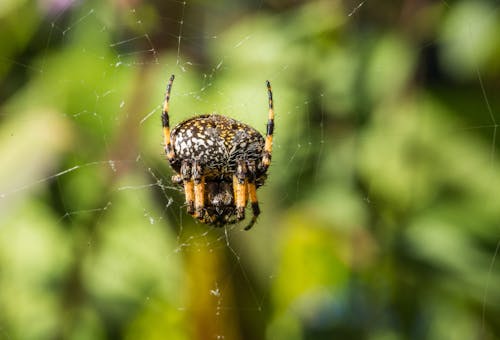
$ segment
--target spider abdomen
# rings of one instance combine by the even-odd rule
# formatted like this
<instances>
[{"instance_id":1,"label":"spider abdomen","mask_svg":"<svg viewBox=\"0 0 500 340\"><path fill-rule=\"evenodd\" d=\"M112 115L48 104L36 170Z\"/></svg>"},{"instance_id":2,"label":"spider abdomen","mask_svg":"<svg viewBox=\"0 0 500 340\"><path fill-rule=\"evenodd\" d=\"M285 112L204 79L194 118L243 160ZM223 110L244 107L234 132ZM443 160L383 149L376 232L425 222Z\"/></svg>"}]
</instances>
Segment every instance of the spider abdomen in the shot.
<instances>
[{"instance_id":1,"label":"spider abdomen","mask_svg":"<svg viewBox=\"0 0 500 340\"><path fill-rule=\"evenodd\" d=\"M256 130L248 125L233 119L220 115L213 114L211 115L203 115L192 118L178 124L172 131L171 135L175 153L180 161L184 160L197 161L207 170L206 176L224 177L233 173L236 166L237 160L254 161L258 164L261 160L265 142L261 134Z\"/></svg>"}]
</instances>

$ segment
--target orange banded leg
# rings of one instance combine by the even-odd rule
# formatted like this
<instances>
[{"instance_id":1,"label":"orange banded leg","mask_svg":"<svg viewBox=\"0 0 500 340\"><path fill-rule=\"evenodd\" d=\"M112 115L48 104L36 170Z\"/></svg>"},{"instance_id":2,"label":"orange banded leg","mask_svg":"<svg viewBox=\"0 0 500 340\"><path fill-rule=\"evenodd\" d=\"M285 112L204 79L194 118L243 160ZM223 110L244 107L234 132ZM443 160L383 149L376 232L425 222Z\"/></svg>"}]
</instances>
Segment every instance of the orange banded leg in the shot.
<instances>
[{"instance_id":1,"label":"orange banded leg","mask_svg":"<svg viewBox=\"0 0 500 340\"><path fill-rule=\"evenodd\" d=\"M165 152L169 160L172 160L175 156L173 148L171 144L170 128L169 123L169 106L170 94L173 82L175 77L171 75L166 89L166 93L164 101L163 109L161 118L162 118L163 133L164 137L164 142Z\"/></svg>"},{"instance_id":2,"label":"orange banded leg","mask_svg":"<svg viewBox=\"0 0 500 340\"><path fill-rule=\"evenodd\" d=\"M247 184L248 196L251 204L253 215L252 219L249 224L249 225L244 228L245 230L249 230L255 223L260 213L260 210L257 197L255 179L255 162L250 161L248 165L248 179Z\"/></svg>"},{"instance_id":3,"label":"orange banded leg","mask_svg":"<svg viewBox=\"0 0 500 340\"><path fill-rule=\"evenodd\" d=\"M205 206L205 202L204 198L205 194L205 179L202 173L201 165L198 162L194 162L192 171L194 186L194 208L195 212L194 216L199 219L203 219L203 210Z\"/></svg>"},{"instance_id":4,"label":"orange banded leg","mask_svg":"<svg viewBox=\"0 0 500 340\"><path fill-rule=\"evenodd\" d=\"M237 219L242 221L245 217L245 211L247 200L247 187L246 174L247 170L245 162L242 160L237 161L237 167L235 175L233 175L233 182L234 198L236 206Z\"/></svg>"},{"instance_id":5,"label":"orange banded leg","mask_svg":"<svg viewBox=\"0 0 500 340\"><path fill-rule=\"evenodd\" d=\"M194 214L194 203L195 199L194 190L194 183L191 177L191 167L187 161L183 161L181 168L181 175L183 183L184 188L187 207L187 212L192 215Z\"/></svg>"},{"instance_id":6,"label":"orange banded leg","mask_svg":"<svg viewBox=\"0 0 500 340\"><path fill-rule=\"evenodd\" d=\"M266 81L267 90L268 90L269 109L268 116L268 120L266 128L266 136L264 149L263 153L262 164L262 168L267 169L271 163L272 149L273 138L274 128L274 113L273 98L271 86L270 82Z\"/></svg>"}]
</instances>

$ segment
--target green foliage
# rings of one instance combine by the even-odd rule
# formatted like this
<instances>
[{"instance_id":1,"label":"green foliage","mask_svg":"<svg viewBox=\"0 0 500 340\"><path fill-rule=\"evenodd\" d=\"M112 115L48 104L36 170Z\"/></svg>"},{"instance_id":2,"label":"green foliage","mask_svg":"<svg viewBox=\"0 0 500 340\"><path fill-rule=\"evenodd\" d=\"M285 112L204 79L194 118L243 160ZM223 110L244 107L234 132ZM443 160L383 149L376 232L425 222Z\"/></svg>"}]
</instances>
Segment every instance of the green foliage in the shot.
<instances>
[{"instance_id":1,"label":"green foliage","mask_svg":"<svg viewBox=\"0 0 500 340\"><path fill-rule=\"evenodd\" d=\"M499 203L500 174L498 128L500 102L497 95L500 57L498 3L494 1L416 2L268 1L254 7L243 1L221 3L136 1L133 8L120 1L98 2L57 2L2 1L0 13L0 339L190 339L194 338L257 339L495 339L500 337ZM252 231L242 232L240 226L215 229L195 223L184 211L182 191L170 182L171 171L162 153L159 115L164 90L169 74L176 73L170 106L172 126L195 114L217 112L245 122L265 132L267 100L264 82L268 78L273 84L276 114L273 161L267 184L258 191L262 214Z\"/></svg>"}]
</instances>

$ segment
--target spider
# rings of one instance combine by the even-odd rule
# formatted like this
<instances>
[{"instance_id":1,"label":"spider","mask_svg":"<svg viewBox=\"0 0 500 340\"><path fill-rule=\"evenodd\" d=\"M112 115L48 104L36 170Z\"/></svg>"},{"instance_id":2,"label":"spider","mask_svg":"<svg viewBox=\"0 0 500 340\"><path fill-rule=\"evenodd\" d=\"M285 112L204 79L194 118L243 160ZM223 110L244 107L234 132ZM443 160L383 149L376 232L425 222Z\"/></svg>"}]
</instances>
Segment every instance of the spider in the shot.
<instances>
[{"instance_id":1,"label":"spider","mask_svg":"<svg viewBox=\"0 0 500 340\"><path fill-rule=\"evenodd\" d=\"M269 109L266 136L265 138L255 129L248 125L225 116L216 114L199 115L181 122L171 130L169 124L169 104L172 85L175 78L172 74L167 85L162 114L162 121L165 153L175 174L172 178L173 182L183 186L188 213L203 223L216 226L222 226L236 223L244 219L247 200L251 202L253 217L244 230L249 230L254 224L260 212L256 191L264 182L267 177L266 173L271 162L274 121L273 99L270 82L266 81L269 103Z\"/></svg>"}]
</instances>

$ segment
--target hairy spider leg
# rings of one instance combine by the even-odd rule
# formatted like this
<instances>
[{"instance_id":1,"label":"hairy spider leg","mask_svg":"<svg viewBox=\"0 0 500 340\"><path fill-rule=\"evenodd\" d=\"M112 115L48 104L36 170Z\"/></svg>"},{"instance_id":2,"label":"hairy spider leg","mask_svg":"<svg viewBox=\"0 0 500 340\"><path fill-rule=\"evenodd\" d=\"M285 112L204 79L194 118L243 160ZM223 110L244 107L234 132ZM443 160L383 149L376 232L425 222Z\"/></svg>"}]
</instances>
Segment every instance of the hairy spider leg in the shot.
<instances>
[{"instance_id":1,"label":"hairy spider leg","mask_svg":"<svg viewBox=\"0 0 500 340\"><path fill-rule=\"evenodd\" d=\"M194 183L191 174L192 174L192 170L187 160L183 160L181 167L181 175L183 183L184 188L187 207L187 212L192 215L195 213L194 207L195 198L194 187Z\"/></svg>"},{"instance_id":2,"label":"hairy spider leg","mask_svg":"<svg viewBox=\"0 0 500 340\"><path fill-rule=\"evenodd\" d=\"M202 173L202 168L199 162L194 162L192 170L192 176L194 183L194 206L195 212L194 216L200 219L203 219L203 210L205 205L204 201L205 187L205 178Z\"/></svg>"},{"instance_id":3,"label":"hairy spider leg","mask_svg":"<svg viewBox=\"0 0 500 340\"><path fill-rule=\"evenodd\" d=\"M233 182L234 198L236 207L237 219L242 221L245 217L245 210L247 202L247 169L246 164L244 160L237 160L237 167L235 175L233 175Z\"/></svg>"},{"instance_id":4,"label":"hairy spider leg","mask_svg":"<svg viewBox=\"0 0 500 340\"><path fill-rule=\"evenodd\" d=\"M262 162L262 166L266 171L269 166L271 161L272 151L272 147L274 127L274 117L273 98L271 86L270 82L267 79L266 84L268 92L269 106L268 119L266 131L266 136L264 149L263 154Z\"/></svg>"},{"instance_id":5,"label":"hairy spider leg","mask_svg":"<svg viewBox=\"0 0 500 340\"><path fill-rule=\"evenodd\" d=\"M171 144L170 128L169 123L169 106L170 94L172 86L175 76L171 75L166 89L166 93L164 101L163 111L161 116L163 129L164 141L165 152L169 160L171 160L175 157L174 150Z\"/></svg>"},{"instance_id":6,"label":"hairy spider leg","mask_svg":"<svg viewBox=\"0 0 500 340\"><path fill-rule=\"evenodd\" d=\"M257 197L255 179L255 171L256 173L255 161L248 161L248 167L247 186L249 201L250 199L253 215L251 222L243 229L249 230L255 223L260 213L260 210Z\"/></svg>"}]
</instances>

